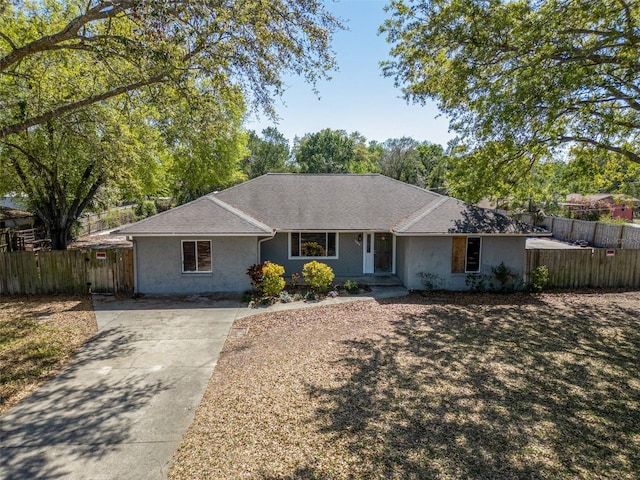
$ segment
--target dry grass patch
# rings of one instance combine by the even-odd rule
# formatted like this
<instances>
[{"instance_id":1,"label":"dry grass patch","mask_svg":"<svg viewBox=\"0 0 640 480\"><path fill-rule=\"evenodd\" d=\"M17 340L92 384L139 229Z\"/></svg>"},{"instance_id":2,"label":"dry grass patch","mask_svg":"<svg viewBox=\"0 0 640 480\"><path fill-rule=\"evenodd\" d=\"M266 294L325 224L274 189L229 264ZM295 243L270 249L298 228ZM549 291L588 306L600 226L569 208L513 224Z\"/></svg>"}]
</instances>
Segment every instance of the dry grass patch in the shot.
<instances>
[{"instance_id":1,"label":"dry grass patch","mask_svg":"<svg viewBox=\"0 0 640 480\"><path fill-rule=\"evenodd\" d=\"M0 413L4 412L31 393L37 387L60 371L69 362L73 352L98 330L90 296L2 296L0 300Z\"/></svg>"},{"instance_id":2,"label":"dry grass patch","mask_svg":"<svg viewBox=\"0 0 640 480\"><path fill-rule=\"evenodd\" d=\"M248 328L247 336L228 339L195 420L174 459L170 479L392 479L525 478L638 479L640 455L640 293L609 294L482 295L454 294L410 297L382 302L364 302L250 317L235 323L238 328Z\"/></svg>"}]
</instances>

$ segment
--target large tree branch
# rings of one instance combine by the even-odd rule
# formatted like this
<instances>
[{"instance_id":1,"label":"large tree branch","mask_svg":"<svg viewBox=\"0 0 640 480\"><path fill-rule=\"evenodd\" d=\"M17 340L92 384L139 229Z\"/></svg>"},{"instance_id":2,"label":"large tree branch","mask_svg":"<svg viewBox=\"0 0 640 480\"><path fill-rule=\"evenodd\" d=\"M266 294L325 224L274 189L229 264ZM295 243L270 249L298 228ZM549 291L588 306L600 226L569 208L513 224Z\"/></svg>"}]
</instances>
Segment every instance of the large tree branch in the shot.
<instances>
[{"instance_id":1,"label":"large tree branch","mask_svg":"<svg viewBox=\"0 0 640 480\"><path fill-rule=\"evenodd\" d=\"M150 85L166 81L169 75L168 70L148 78L118 87L100 94L91 96L80 100L62 105L40 115L0 128L0 140L10 135L21 132L33 126L38 125L51 120L65 114L79 109L140 88Z\"/></svg>"},{"instance_id":2,"label":"large tree branch","mask_svg":"<svg viewBox=\"0 0 640 480\"><path fill-rule=\"evenodd\" d=\"M615 146L600 142L591 138L572 136L565 136L557 138L557 141L564 143L574 142L578 143L582 143L592 145L596 147L616 153L620 154L628 158L632 162L640 164L640 155L633 152L624 148Z\"/></svg>"},{"instance_id":3,"label":"large tree branch","mask_svg":"<svg viewBox=\"0 0 640 480\"><path fill-rule=\"evenodd\" d=\"M26 157L31 163L35 164L38 168L47 173L50 174L52 173L50 168L43 164L38 158L31 154L25 149L19 145L11 142L3 141L3 144L16 150Z\"/></svg>"},{"instance_id":4,"label":"large tree branch","mask_svg":"<svg viewBox=\"0 0 640 480\"><path fill-rule=\"evenodd\" d=\"M132 6L134 2L130 1L120 1L116 2L106 1L101 1L94 7L89 9L69 22L63 29L56 33L38 39L18 48L13 48L12 51L0 59L0 73L12 65L20 61L29 55L53 49L61 43L76 37L81 28L92 22L114 17Z\"/></svg>"}]
</instances>

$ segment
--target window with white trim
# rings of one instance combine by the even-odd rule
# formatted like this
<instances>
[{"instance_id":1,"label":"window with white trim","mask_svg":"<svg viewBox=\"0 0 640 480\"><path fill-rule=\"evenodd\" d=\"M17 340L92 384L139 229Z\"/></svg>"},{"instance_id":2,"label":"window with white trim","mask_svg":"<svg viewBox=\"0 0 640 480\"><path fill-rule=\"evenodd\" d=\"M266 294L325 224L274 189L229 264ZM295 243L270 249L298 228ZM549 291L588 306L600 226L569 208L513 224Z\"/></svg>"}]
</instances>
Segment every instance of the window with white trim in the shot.
<instances>
[{"instance_id":1,"label":"window with white trim","mask_svg":"<svg viewBox=\"0 0 640 480\"><path fill-rule=\"evenodd\" d=\"M481 237L464 237L453 237L452 260L452 273L476 273L480 272L481 264Z\"/></svg>"},{"instance_id":2,"label":"window with white trim","mask_svg":"<svg viewBox=\"0 0 640 480\"><path fill-rule=\"evenodd\" d=\"M289 254L290 258L338 258L338 235L334 232L293 232L289 234Z\"/></svg>"},{"instance_id":3,"label":"window with white trim","mask_svg":"<svg viewBox=\"0 0 640 480\"><path fill-rule=\"evenodd\" d=\"M210 273L212 269L211 244L211 240L184 240L182 243L182 273Z\"/></svg>"}]
</instances>

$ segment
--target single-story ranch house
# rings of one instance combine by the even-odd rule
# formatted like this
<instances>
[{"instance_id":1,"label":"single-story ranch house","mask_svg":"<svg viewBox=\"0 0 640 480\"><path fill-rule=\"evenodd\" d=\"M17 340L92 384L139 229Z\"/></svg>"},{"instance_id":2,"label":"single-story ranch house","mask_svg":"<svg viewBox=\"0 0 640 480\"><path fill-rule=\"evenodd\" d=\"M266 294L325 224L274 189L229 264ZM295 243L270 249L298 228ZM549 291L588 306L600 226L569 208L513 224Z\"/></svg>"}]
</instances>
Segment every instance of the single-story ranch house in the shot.
<instances>
[{"instance_id":1,"label":"single-story ranch house","mask_svg":"<svg viewBox=\"0 0 640 480\"><path fill-rule=\"evenodd\" d=\"M227 292L250 289L250 281L246 273L248 266L267 260L284 266L286 277L301 270L305 263L316 260L329 264L338 278L360 280L364 276L395 276L409 289L422 289L425 276L442 288L459 291L468 288L465 279L469 273L491 274L491 268L503 262L514 274L523 275L525 267L525 245L527 235L541 235L540 230L491 211L468 205L460 201L377 174L268 174L222 191L206 195L194 201L123 228L116 233L131 237L134 243L136 292L149 294Z\"/></svg>"}]
</instances>

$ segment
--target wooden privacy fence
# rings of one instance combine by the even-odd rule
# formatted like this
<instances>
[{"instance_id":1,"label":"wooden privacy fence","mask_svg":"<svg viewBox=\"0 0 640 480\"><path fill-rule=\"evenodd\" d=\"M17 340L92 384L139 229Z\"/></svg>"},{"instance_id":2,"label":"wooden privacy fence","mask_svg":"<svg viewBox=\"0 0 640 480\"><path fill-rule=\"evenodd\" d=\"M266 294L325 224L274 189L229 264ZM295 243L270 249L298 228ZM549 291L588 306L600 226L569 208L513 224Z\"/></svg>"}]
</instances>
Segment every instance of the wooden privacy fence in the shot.
<instances>
[{"instance_id":1,"label":"wooden privacy fence","mask_svg":"<svg viewBox=\"0 0 640 480\"><path fill-rule=\"evenodd\" d=\"M133 249L110 249L108 250L80 250L25 252L0 252L0 294L27 294L86 293L90 291L97 293L133 293Z\"/></svg>"},{"instance_id":2,"label":"wooden privacy fence","mask_svg":"<svg viewBox=\"0 0 640 480\"><path fill-rule=\"evenodd\" d=\"M603 248L613 248L636 249L640 249L640 228L630 224L609 224L605 223L571 219L556 217L546 217L542 225L551 231L555 238L568 242L586 242L588 245Z\"/></svg>"},{"instance_id":3,"label":"wooden privacy fence","mask_svg":"<svg viewBox=\"0 0 640 480\"><path fill-rule=\"evenodd\" d=\"M640 249L601 249L584 248L586 249L548 250L527 250L527 271L531 272L536 266L546 265L549 271L550 280L548 288L640 288Z\"/></svg>"}]
</instances>

